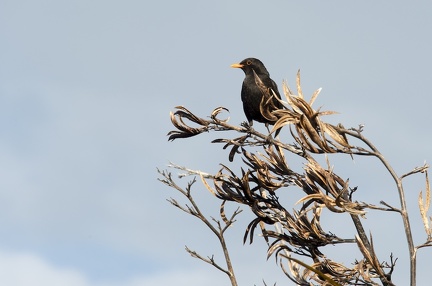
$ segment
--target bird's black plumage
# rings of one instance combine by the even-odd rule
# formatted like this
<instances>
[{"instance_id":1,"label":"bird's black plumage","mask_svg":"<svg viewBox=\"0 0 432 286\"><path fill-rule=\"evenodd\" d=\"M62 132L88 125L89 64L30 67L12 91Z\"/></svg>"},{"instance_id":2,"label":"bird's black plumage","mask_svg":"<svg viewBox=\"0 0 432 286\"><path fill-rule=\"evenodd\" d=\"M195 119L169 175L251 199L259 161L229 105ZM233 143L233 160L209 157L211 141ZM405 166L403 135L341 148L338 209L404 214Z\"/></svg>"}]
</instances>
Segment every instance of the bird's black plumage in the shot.
<instances>
[{"instance_id":1,"label":"bird's black plumage","mask_svg":"<svg viewBox=\"0 0 432 286\"><path fill-rule=\"evenodd\" d=\"M250 125L252 125L253 120L263 123L270 124L276 123L265 118L264 118L260 110L260 104L263 97L263 93L257 84L254 73L258 76L266 88L273 90L273 91L280 100L281 97L276 84L270 77L269 73L262 62L255 58L247 58L240 62L241 63L230 65L234 68L241 68L245 74L245 78L242 85L241 96L244 112ZM280 109L284 107L278 100L274 98L273 101L274 106ZM272 94L271 90L269 94Z\"/></svg>"}]
</instances>

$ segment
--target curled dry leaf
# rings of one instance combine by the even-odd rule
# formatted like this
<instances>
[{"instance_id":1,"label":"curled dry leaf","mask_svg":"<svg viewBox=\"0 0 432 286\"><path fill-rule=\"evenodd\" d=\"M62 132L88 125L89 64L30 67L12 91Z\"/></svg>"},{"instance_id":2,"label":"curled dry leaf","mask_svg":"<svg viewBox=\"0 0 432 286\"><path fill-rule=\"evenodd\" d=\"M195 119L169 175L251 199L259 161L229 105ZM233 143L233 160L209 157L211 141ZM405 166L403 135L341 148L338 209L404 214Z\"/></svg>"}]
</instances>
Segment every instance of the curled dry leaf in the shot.
<instances>
[{"instance_id":1,"label":"curled dry leaf","mask_svg":"<svg viewBox=\"0 0 432 286\"><path fill-rule=\"evenodd\" d=\"M229 154L229 160L231 163L234 159L235 154L239 153L238 150L243 144L249 136L250 135L247 135L232 139L216 139L211 142L214 143L226 143L223 148L224 149L229 148L227 147L232 146L232 148Z\"/></svg>"},{"instance_id":2,"label":"curled dry leaf","mask_svg":"<svg viewBox=\"0 0 432 286\"><path fill-rule=\"evenodd\" d=\"M210 117L215 121L221 123L219 122L223 122L225 123L229 121L229 117L225 119L221 119L217 118L218 115L224 111L229 112L229 110L227 108L223 107L218 107L214 109Z\"/></svg>"},{"instance_id":3,"label":"curled dry leaf","mask_svg":"<svg viewBox=\"0 0 432 286\"><path fill-rule=\"evenodd\" d=\"M333 125L327 123L324 123L320 126L322 126L324 132L330 136L333 140L341 146L341 147L337 149L347 148L349 149L353 147L351 146L350 146L347 139L345 134L340 128Z\"/></svg>"},{"instance_id":4,"label":"curled dry leaf","mask_svg":"<svg viewBox=\"0 0 432 286\"><path fill-rule=\"evenodd\" d=\"M178 130L171 131L167 134L169 137L168 141L172 141L176 139L192 137L208 130L208 126L210 122L200 118L196 116L186 108L182 106L177 106L177 111L173 113L170 113L171 122ZM184 119L187 119L192 122L202 126L202 127L195 128L190 126L184 122Z\"/></svg>"}]
</instances>

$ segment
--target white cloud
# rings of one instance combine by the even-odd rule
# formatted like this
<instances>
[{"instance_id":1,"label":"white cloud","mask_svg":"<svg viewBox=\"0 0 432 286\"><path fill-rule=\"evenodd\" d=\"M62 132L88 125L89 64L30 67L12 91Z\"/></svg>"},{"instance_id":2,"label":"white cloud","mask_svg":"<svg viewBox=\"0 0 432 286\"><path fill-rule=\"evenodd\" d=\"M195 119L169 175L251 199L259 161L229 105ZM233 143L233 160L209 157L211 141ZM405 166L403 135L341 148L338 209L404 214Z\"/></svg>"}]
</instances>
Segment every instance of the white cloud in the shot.
<instances>
[{"instance_id":1,"label":"white cloud","mask_svg":"<svg viewBox=\"0 0 432 286\"><path fill-rule=\"evenodd\" d=\"M187 271L163 272L153 276L145 277L138 277L134 279L130 280L127 286L144 286L165 285L188 286L199 286L204 285L208 286L227 285L229 284L228 278L225 276L210 268L209 271L202 271L194 270L186 272Z\"/></svg>"},{"instance_id":2,"label":"white cloud","mask_svg":"<svg viewBox=\"0 0 432 286\"><path fill-rule=\"evenodd\" d=\"M17 286L27 285L36 286L56 286L60 285L65 286L140 286L166 285L187 286L201 285L214 286L218 285L227 279L224 275L210 268L206 271L195 269L191 269L183 271L176 270L171 272L165 271L154 273L148 276L141 275L127 278L123 281L91 281L84 274L77 270L69 268L59 267L50 263L37 255L23 252L16 252L0 251L0 285Z\"/></svg>"},{"instance_id":3,"label":"white cloud","mask_svg":"<svg viewBox=\"0 0 432 286\"><path fill-rule=\"evenodd\" d=\"M51 265L39 257L38 256L26 253L16 253L0 251L0 285L19 286L25 285L38 286L56 286L60 285L65 286L71 285L76 286L88 286L89 284L86 279L82 274L75 270L57 267Z\"/></svg>"}]
</instances>

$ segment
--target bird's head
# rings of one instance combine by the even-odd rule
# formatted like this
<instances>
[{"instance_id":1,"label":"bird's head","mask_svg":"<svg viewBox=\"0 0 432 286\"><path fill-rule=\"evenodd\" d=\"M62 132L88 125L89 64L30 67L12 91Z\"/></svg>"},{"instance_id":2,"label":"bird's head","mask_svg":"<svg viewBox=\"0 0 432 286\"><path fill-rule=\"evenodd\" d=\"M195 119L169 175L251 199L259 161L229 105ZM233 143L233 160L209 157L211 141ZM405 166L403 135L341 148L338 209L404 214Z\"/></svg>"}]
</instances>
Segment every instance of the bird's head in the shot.
<instances>
[{"instance_id":1,"label":"bird's head","mask_svg":"<svg viewBox=\"0 0 432 286\"><path fill-rule=\"evenodd\" d=\"M245 59L239 63L232 64L231 67L236 68L241 68L247 76L248 75L253 75L253 71L255 71L255 73L259 75L262 74L269 75L269 74L263 63L258 59L254 58L249 58Z\"/></svg>"}]
</instances>

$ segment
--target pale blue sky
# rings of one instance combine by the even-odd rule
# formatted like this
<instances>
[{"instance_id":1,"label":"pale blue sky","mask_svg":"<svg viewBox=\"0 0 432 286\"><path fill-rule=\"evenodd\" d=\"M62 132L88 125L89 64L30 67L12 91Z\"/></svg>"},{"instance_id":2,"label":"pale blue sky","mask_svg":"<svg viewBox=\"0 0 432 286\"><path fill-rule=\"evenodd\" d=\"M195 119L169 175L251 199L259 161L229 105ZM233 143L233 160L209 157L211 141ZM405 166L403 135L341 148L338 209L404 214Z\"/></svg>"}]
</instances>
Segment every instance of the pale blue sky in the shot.
<instances>
[{"instance_id":1,"label":"pale blue sky","mask_svg":"<svg viewBox=\"0 0 432 286\"><path fill-rule=\"evenodd\" d=\"M193 259L184 250L184 245L200 251L203 255L220 254L214 246L215 240L201 224L170 206L164 199L180 196L157 181L156 167L164 168L169 161L205 171L216 171L221 160L226 160L227 152L209 142L222 134L212 134L168 143L166 133L170 130L169 113L177 105L184 105L198 115L207 116L217 106L229 107L231 123L237 124L245 120L240 101L240 91L243 73L228 66L247 57L256 57L262 60L279 86L285 78L294 87L296 71L301 68L303 90L308 95L321 86L323 90L315 105L341 113L328 119L349 126L365 125L365 133L380 149L400 174L432 160L431 143L430 91L432 58L431 20L432 4L428 1L315 1L38 1L3 1L0 6L0 285L148 286L153 285L228 285L228 280L209 266ZM248 216L246 211L230 235L237 273L241 285L260 285L263 278L270 284L288 284L271 258L266 264L264 244L242 246L241 240ZM331 159L338 171L359 187L359 198L378 204L381 199L397 204L397 198L392 182L375 160L355 157L355 162L336 157ZM399 217L393 214L378 215L372 212L365 223L372 230L381 260L387 259L391 252L400 259L394 277L397 285L407 285L408 277L405 242ZM425 237L416 206L418 191L424 187L422 176L407 179L407 191L416 243L422 243ZM426 285L430 261L423 267L432 250L421 251L419 258L419 285ZM208 212L217 215L218 205L199 186L196 190ZM341 258L347 255L335 247L330 251ZM353 235L353 230L341 229L346 236Z\"/></svg>"}]
</instances>

